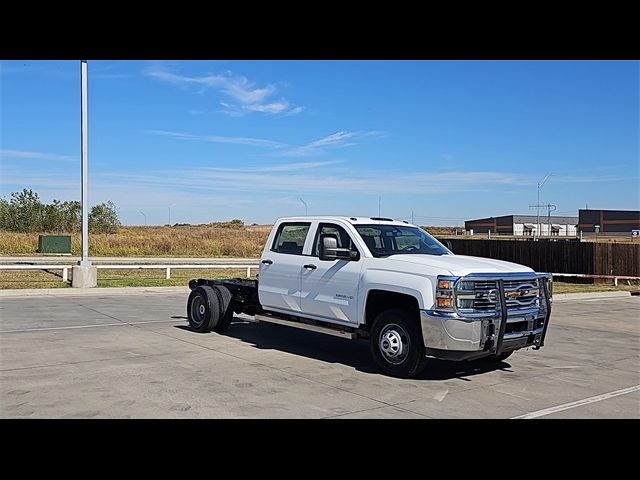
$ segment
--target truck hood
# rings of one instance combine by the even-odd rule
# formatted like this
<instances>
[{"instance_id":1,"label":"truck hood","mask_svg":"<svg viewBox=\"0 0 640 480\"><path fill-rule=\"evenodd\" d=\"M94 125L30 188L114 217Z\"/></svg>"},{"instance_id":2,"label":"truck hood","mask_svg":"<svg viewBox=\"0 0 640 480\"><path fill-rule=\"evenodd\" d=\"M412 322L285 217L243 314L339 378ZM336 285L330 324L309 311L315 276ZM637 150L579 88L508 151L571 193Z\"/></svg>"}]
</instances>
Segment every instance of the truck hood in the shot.
<instances>
[{"instance_id":1,"label":"truck hood","mask_svg":"<svg viewBox=\"0 0 640 480\"><path fill-rule=\"evenodd\" d=\"M402 254L386 257L396 261L405 262L445 270L456 276L464 276L473 273L491 273L534 272L530 267L510 262L481 257L458 255L443 255L439 256L433 255L411 254Z\"/></svg>"}]
</instances>

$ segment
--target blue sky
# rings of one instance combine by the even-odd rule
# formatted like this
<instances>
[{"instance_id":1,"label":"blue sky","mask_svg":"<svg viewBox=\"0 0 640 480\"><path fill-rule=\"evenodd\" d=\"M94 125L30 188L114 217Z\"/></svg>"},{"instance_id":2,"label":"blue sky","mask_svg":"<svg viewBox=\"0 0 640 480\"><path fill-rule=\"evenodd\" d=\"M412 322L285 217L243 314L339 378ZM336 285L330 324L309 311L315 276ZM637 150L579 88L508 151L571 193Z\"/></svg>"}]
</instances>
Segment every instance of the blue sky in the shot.
<instances>
[{"instance_id":1,"label":"blue sky","mask_svg":"<svg viewBox=\"0 0 640 480\"><path fill-rule=\"evenodd\" d=\"M171 204L171 221L198 223L239 218L248 223L272 223L278 216L304 214L306 201L309 214L377 215L381 196L381 215L408 220L413 212L417 223L428 225L462 225L464 220L494 215L535 213L528 205L536 203L536 183L550 171L554 174L541 189L541 201L557 205L556 213L577 215L577 208L639 209L639 62L631 61L89 61L89 201L93 204L112 199L117 204L124 224L144 224L143 211L149 224L166 224ZM9 193L29 187L38 192L45 201L80 199L80 168L79 61L1 61L0 66L0 195L8 199Z\"/></svg>"}]
</instances>

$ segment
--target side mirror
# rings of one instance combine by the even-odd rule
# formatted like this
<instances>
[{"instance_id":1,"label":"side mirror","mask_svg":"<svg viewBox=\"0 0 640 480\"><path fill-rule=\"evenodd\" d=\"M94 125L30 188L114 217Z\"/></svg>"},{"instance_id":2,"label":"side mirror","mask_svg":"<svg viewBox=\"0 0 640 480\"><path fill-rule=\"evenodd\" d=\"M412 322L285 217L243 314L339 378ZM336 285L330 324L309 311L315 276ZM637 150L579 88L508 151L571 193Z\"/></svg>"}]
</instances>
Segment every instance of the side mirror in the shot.
<instances>
[{"instance_id":1,"label":"side mirror","mask_svg":"<svg viewBox=\"0 0 640 480\"><path fill-rule=\"evenodd\" d=\"M358 252L354 252L347 248L338 248L338 243L335 235L327 234L321 236L319 259L322 260L327 260L329 261L338 259L343 260L350 260L358 258Z\"/></svg>"}]
</instances>

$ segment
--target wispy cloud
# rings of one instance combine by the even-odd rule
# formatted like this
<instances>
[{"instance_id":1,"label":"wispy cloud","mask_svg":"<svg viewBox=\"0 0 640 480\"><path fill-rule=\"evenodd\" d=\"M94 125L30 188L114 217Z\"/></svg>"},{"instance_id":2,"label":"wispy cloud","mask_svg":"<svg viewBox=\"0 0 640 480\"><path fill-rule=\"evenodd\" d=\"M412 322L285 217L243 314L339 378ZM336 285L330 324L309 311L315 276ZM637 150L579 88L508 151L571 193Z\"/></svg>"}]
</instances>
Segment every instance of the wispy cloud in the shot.
<instances>
[{"instance_id":1,"label":"wispy cloud","mask_svg":"<svg viewBox=\"0 0 640 480\"><path fill-rule=\"evenodd\" d=\"M53 153L33 151L3 149L0 152L0 158L27 159L47 160L58 161L76 161L79 157L72 155L66 155Z\"/></svg>"},{"instance_id":2,"label":"wispy cloud","mask_svg":"<svg viewBox=\"0 0 640 480\"><path fill-rule=\"evenodd\" d=\"M235 137L215 135L206 135L183 132L177 132L164 130L148 129L147 133L169 137L181 140L193 140L210 142L246 145L269 148L277 150L271 154L272 156L283 157L303 157L316 155L324 153L328 151L355 145L361 142L362 139L369 137L379 137L384 135L384 132L374 130L361 132L345 131L341 131L319 138L301 146L293 146L283 142L271 140L248 137Z\"/></svg>"},{"instance_id":3,"label":"wispy cloud","mask_svg":"<svg viewBox=\"0 0 640 480\"><path fill-rule=\"evenodd\" d=\"M313 169L336 164L343 163L339 160L333 160L329 161L307 162L299 162L291 163L249 167L243 168L230 168L208 167L203 167L203 170L214 172L254 173L277 172L288 172Z\"/></svg>"},{"instance_id":4,"label":"wispy cloud","mask_svg":"<svg viewBox=\"0 0 640 480\"><path fill-rule=\"evenodd\" d=\"M341 148L358 144L358 141L366 137L379 137L384 135L384 132L374 131L359 132L347 131L340 131L314 140L307 144L298 146L273 154L277 156L310 156L323 153L330 149Z\"/></svg>"},{"instance_id":5,"label":"wispy cloud","mask_svg":"<svg viewBox=\"0 0 640 480\"><path fill-rule=\"evenodd\" d=\"M150 174L104 174L104 178L122 185L128 182L161 188L228 191L265 192L279 192L304 191L308 193L356 192L361 193L409 193L424 194L446 192L477 191L491 189L501 189L505 186L522 186L535 184L535 180L522 175L500 172L405 172L370 169L366 171L343 169L335 173L335 167L328 171L324 168L330 165L323 162L302 163L260 168L200 168L185 172L167 171Z\"/></svg>"},{"instance_id":6,"label":"wispy cloud","mask_svg":"<svg viewBox=\"0 0 640 480\"><path fill-rule=\"evenodd\" d=\"M200 168L187 171L162 171L152 174L102 174L102 181L108 181L123 186L127 184L145 186L152 188L169 188L174 190L245 192L278 192L290 195L293 190L308 193L330 194L339 192L369 194L423 194L473 192L504 192L507 187L517 192L519 188L532 188L538 180L536 176L509 172L464 171L415 171L409 172L375 169L364 171L337 167L328 162L302 162L269 167L227 168ZM602 178L601 182L615 182L623 179ZM592 177L584 177L584 182L592 182Z\"/></svg>"},{"instance_id":7,"label":"wispy cloud","mask_svg":"<svg viewBox=\"0 0 640 480\"><path fill-rule=\"evenodd\" d=\"M150 133L182 140L195 140L208 142L232 144L248 145L260 147L279 148L285 147L287 145L280 142L262 139L247 137L236 137L213 135L201 135L182 132L177 132L162 130L145 130Z\"/></svg>"},{"instance_id":8,"label":"wispy cloud","mask_svg":"<svg viewBox=\"0 0 640 480\"><path fill-rule=\"evenodd\" d=\"M198 76L191 76L178 74L171 71L159 64L155 64L145 70L145 74L150 77L185 88L194 87L201 93L213 88L228 97L230 101L220 101L221 108L220 112L233 116L240 116L252 112L271 114L295 115L302 112L304 107L300 106L293 106L284 98L274 99L277 89L275 85L258 86L243 76L227 71L223 73Z\"/></svg>"}]
</instances>

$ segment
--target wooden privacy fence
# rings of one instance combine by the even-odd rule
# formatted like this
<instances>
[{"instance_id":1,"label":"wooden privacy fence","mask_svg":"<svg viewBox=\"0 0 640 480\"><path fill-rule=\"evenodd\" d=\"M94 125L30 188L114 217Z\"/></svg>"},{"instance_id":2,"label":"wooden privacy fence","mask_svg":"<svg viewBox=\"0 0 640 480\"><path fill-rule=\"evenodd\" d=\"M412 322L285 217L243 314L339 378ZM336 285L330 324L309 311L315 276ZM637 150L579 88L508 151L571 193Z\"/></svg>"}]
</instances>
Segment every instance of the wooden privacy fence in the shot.
<instances>
[{"instance_id":1,"label":"wooden privacy fence","mask_svg":"<svg viewBox=\"0 0 640 480\"><path fill-rule=\"evenodd\" d=\"M458 254L485 257L513 262L525 265L539 272L570 273L596 275L640 276L640 245L568 241L556 241L484 240L450 239L454 253Z\"/></svg>"}]
</instances>

